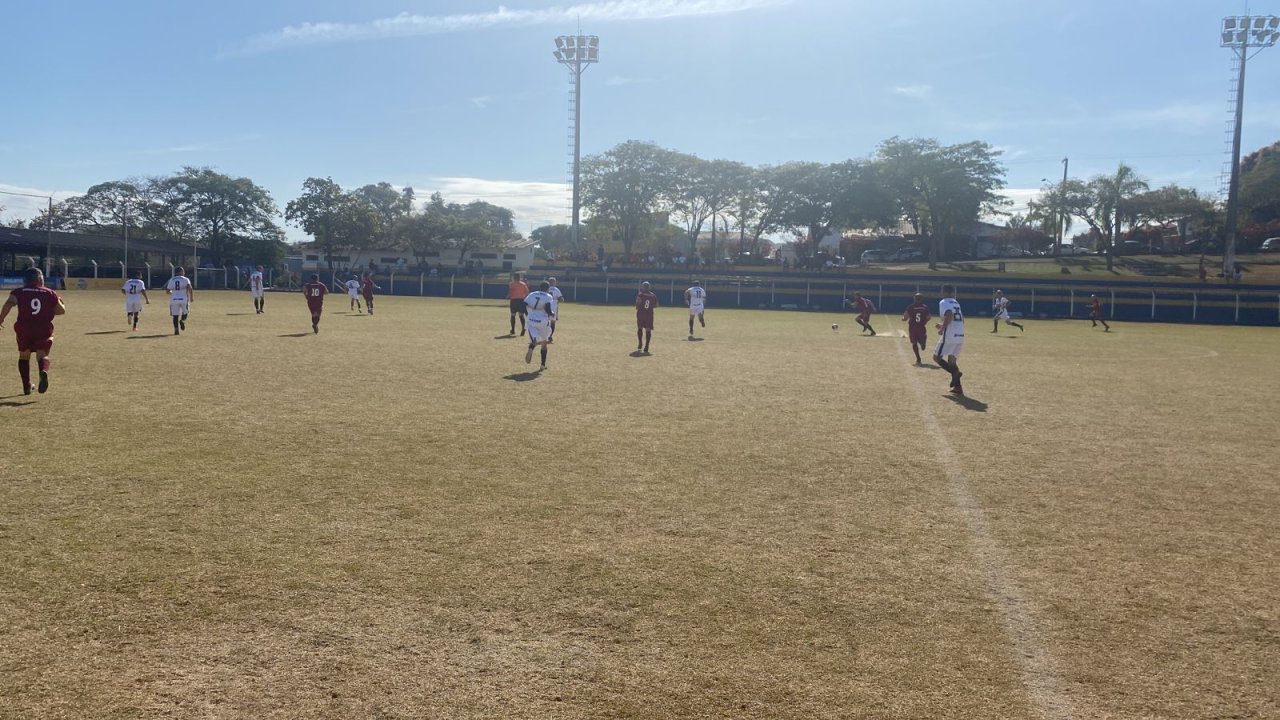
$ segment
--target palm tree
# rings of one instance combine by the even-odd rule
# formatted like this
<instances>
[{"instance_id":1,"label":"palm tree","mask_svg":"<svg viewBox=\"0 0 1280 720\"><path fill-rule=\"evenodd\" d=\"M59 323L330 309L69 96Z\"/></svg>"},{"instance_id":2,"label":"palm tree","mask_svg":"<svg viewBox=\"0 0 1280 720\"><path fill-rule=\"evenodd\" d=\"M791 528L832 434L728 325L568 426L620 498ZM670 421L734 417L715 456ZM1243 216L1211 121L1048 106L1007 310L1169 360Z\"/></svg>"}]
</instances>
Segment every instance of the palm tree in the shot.
<instances>
[{"instance_id":1,"label":"palm tree","mask_svg":"<svg viewBox=\"0 0 1280 720\"><path fill-rule=\"evenodd\" d=\"M1149 189L1148 183L1129 166L1122 162L1118 166L1114 174L1109 176L1096 176L1090 183L1091 188L1095 194L1103 238L1106 246L1107 270L1111 270L1113 266L1113 252L1122 224L1132 224L1135 218L1135 209L1130 202L1133 198Z\"/></svg>"}]
</instances>

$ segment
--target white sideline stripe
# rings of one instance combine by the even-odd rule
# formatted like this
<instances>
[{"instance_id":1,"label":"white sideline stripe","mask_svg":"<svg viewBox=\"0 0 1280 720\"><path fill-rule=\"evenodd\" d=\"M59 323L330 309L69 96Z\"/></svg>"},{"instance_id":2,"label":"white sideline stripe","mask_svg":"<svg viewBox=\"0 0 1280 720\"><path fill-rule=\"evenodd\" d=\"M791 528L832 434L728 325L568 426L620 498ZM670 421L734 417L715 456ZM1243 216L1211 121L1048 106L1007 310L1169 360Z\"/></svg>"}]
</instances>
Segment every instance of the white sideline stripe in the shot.
<instances>
[{"instance_id":1,"label":"white sideline stripe","mask_svg":"<svg viewBox=\"0 0 1280 720\"><path fill-rule=\"evenodd\" d=\"M1073 717L1072 704L1060 687L1060 674L1054 659L1038 640L1033 609L1030 602L1007 572L1008 559L993 537L982 507L969 488L956 455L941 428L928 401L924 387L907 359L902 344L898 343L896 348L909 382L918 398L925 429L933 439L936 456L947 477L952 499L965 521L973 544L973 553L993 599L1001 627L1013 644L1017 662L1031 702L1041 717L1051 720L1067 720Z\"/></svg>"}]
</instances>

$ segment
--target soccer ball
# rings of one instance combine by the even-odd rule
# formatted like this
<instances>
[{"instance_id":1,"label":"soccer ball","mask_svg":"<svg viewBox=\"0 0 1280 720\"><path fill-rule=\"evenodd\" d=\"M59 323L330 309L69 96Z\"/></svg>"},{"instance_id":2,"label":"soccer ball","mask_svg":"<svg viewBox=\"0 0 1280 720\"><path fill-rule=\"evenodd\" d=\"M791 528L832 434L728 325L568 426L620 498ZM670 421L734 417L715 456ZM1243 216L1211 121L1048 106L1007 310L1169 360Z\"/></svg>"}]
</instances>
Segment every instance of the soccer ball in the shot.
<instances>
[{"instance_id":1,"label":"soccer ball","mask_svg":"<svg viewBox=\"0 0 1280 720\"><path fill-rule=\"evenodd\" d=\"M832 324L831 327L833 331L837 331L839 327L839 325L837 324Z\"/></svg>"}]
</instances>

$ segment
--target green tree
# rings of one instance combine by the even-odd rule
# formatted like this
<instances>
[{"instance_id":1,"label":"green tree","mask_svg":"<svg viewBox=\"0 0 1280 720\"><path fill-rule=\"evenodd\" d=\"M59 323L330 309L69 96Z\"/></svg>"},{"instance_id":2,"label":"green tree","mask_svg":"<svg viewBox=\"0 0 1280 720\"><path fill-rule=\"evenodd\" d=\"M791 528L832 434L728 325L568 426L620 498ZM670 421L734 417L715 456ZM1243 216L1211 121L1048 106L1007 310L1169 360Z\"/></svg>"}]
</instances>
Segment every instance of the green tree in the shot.
<instances>
[{"instance_id":1,"label":"green tree","mask_svg":"<svg viewBox=\"0 0 1280 720\"><path fill-rule=\"evenodd\" d=\"M316 248L327 256L330 271L333 270L332 256L352 249L367 247L378 222L374 211L368 203L347 193L331 178L319 178L311 177L304 181L302 196L287 203L285 218L295 223L314 238Z\"/></svg>"},{"instance_id":2,"label":"green tree","mask_svg":"<svg viewBox=\"0 0 1280 720\"><path fill-rule=\"evenodd\" d=\"M354 198L364 201L372 209L375 219L375 227L371 241L372 245L381 249L397 249L401 244L396 230L402 228L401 221L413 212L414 191L410 186L401 191L395 189L390 183L380 182L363 186L351 192Z\"/></svg>"},{"instance_id":3,"label":"green tree","mask_svg":"<svg viewBox=\"0 0 1280 720\"><path fill-rule=\"evenodd\" d=\"M530 239L536 243L538 247L544 254L564 257L574 254L579 248L575 247L575 239L570 224L554 224L537 227L531 232Z\"/></svg>"},{"instance_id":4,"label":"green tree","mask_svg":"<svg viewBox=\"0 0 1280 720\"><path fill-rule=\"evenodd\" d=\"M776 233L782 230L788 196L782 190L779 183L781 173L777 167L767 166L758 168L745 167L742 175L734 179L729 204L724 211L734 221L739 233L739 247L747 246L754 255L760 256L762 237Z\"/></svg>"},{"instance_id":5,"label":"green tree","mask_svg":"<svg viewBox=\"0 0 1280 720\"><path fill-rule=\"evenodd\" d=\"M928 240L930 245L930 268L934 269L938 260L943 254L945 236L965 231L984 215L996 214L1008 201L996 193L1004 186L1004 168L999 161L1000 152L984 142L976 141L946 146L933 139L902 139L895 137L882 143L877 150L877 162L887 187L897 196L900 216L911 224L917 233Z\"/></svg>"},{"instance_id":6,"label":"green tree","mask_svg":"<svg viewBox=\"0 0 1280 720\"><path fill-rule=\"evenodd\" d=\"M184 167L181 172L164 181L176 213L195 238L202 241L214 264L239 257L246 242L266 242L283 237L274 219L280 214L269 193L246 177L232 177L207 168Z\"/></svg>"},{"instance_id":7,"label":"green tree","mask_svg":"<svg viewBox=\"0 0 1280 720\"><path fill-rule=\"evenodd\" d=\"M1159 228L1162 235L1175 228L1184 243L1189 225L1194 220L1203 218L1213 211L1213 203L1199 195L1196 190L1171 184L1157 189L1138 194L1130 200L1134 222L1154 225ZM1149 240L1148 251L1152 250Z\"/></svg>"},{"instance_id":8,"label":"green tree","mask_svg":"<svg viewBox=\"0 0 1280 720\"><path fill-rule=\"evenodd\" d=\"M669 176L671 169L670 152L653 144L633 140L621 144L599 155L583 158L581 176L582 202L592 215L610 221L615 227L614 237L622 243L624 254L630 255L634 244L640 239L655 213L665 209L668 195L672 186Z\"/></svg>"},{"instance_id":9,"label":"green tree","mask_svg":"<svg viewBox=\"0 0 1280 720\"><path fill-rule=\"evenodd\" d=\"M1248 155L1241 160L1238 200L1241 214L1248 222L1261 225L1280 220L1280 141Z\"/></svg>"},{"instance_id":10,"label":"green tree","mask_svg":"<svg viewBox=\"0 0 1280 720\"><path fill-rule=\"evenodd\" d=\"M464 205L450 204L449 208L453 223L449 243L459 251L459 263L464 262L468 252L478 247L501 247L512 235L514 231L513 214L509 209L483 201L477 200Z\"/></svg>"},{"instance_id":11,"label":"green tree","mask_svg":"<svg viewBox=\"0 0 1280 720\"><path fill-rule=\"evenodd\" d=\"M429 255L437 253L444 248L453 234L454 224L455 206L446 205L440 193L436 192L432 194L429 200L420 213L410 215L404 222L404 237L409 247L414 253L419 264L426 262Z\"/></svg>"}]
</instances>

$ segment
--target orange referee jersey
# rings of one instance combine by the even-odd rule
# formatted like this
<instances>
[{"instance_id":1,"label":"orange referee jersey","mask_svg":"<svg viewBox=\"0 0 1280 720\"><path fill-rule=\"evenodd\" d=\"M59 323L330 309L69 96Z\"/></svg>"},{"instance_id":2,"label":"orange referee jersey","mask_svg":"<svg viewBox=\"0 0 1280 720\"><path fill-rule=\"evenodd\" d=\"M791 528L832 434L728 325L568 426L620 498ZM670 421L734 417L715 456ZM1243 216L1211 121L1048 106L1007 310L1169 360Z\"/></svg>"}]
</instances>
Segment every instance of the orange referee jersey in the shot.
<instances>
[{"instance_id":1,"label":"orange referee jersey","mask_svg":"<svg viewBox=\"0 0 1280 720\"><path fill-rule=\"evenodd\" d=\"M513 300L522 300L528 295L530 291L528 286L525 282L518 280L514 280L509 283L508 290L508 299Z\"/></svg>"}]
</instances>

